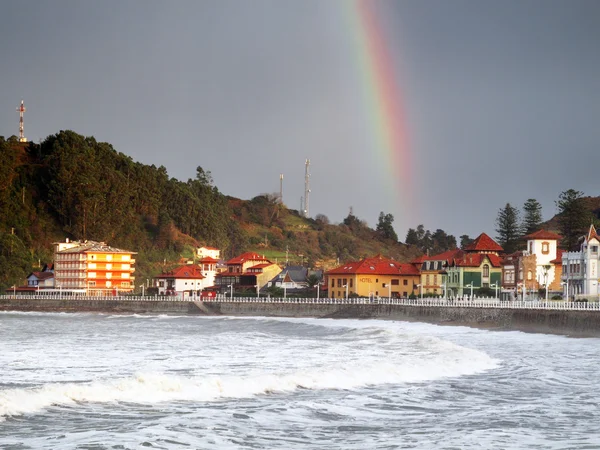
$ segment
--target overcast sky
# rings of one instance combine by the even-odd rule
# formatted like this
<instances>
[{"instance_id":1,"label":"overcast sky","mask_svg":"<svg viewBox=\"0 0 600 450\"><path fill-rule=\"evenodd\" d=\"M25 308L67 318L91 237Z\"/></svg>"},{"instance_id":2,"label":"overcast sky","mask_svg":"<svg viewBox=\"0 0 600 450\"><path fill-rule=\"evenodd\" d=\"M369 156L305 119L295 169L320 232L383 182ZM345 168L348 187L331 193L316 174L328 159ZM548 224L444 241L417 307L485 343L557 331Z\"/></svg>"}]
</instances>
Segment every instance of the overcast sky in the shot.
<instances>
[{"instance_id":1,"label":"overcast sky","mask_svg":"<svg viewBox=\"0 0 600 450\"><path fill-rule=\"evenodd\" d=\"M297 210L304 192L304 161L311 158L310 215L325 214L334 224L343 221L352 206L354 214L374 227L381 211L394 214L397 235L404 241L408 227L441 228L457 237L485 232L494 237L497 211L508 202L520 209L527 198L540 200L545 220L556 212L555 201L561 191L572 188L593 196L600 195L600 0L381 1L374 3L396 75L412 153L413 191L404 193L420 206L412 212L390 194L384 161L366 124L369 116L356 45L357 32L348 20L351 2L311 0L235 1L40 1L3 2L0 35L0 136L18 135L18 104L25 99L25 136L36 142L67 128L109 143L138 162L165 166L170 176L183 180L194 177L197 165L212 173L216 187L225 194L245 199L279 191L279 173L284 173L284 203Z\"/></svg>"}]
</instances>

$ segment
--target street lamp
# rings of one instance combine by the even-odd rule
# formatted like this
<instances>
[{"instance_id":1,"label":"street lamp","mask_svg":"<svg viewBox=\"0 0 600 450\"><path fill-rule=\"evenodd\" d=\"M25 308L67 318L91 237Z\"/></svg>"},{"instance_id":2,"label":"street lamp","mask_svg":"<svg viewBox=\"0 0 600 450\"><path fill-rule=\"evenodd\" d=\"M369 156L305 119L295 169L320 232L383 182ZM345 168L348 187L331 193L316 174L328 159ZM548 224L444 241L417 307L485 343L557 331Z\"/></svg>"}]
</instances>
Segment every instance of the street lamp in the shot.
<instances>
[{"instance_id":1,"label":"street lamp","mask_svg":"<svg viewBox=\"0 0 600 450\"><path fill-rule=\"evenodd\" d=\"M348 284L346 284L342 286L346 288L346 293L345 297L347 301L348 299Z\"/></svg>"},{"instance_id":2,"label":"street lamp","mask_svg":"<svg viewBox=\"0 0 600 450\"><path fill-rule=\"evenodd\" d=\"M490 285L490 287L494 287L495 291L495 298L498 299L498 282L495 283Z\"/></svg>"},{"instance_id":3,"label":"street lamp","mask_svg":"<svg viewBox=\"0 0 600 450\"><path fill-rule=\"evenodd\" d=\"M320 290L320 282L318 282L316 286L317 288L317 301L319 300Z\"/></svg>"},{"instance_id":4,"label":"street lamp","mask_svg":"<svg viewBox=\"0 0 600 450\"><path fill-rule=\"evenodd\" d=\"M258 284L254 286L256 287L256 294L258 299L260 296L260 285Z\"/></svg>"},{"instance_id":5,"label":"street lamp","mask_svg":"<svg viewBox=\"0 0 600 450\"><path fill-rule=\"evenodd\" d=\"M284 281L284 299L286 298L287 294L287 286Z\"/></svg>"},{"instance_id":6,"label":"street lamp","mask_svg":"<svg viewBox=\"0 0 600 450\"><path fill-rule=\"evenodd\" d=\"M447 287L446 283L444 283L440 286L443 288L443 299L446 300L447 300Z\"/></svg>"},{"instance_id":7,"label":"street lamp","mask_svg":"<svg viewBox=\"0 0 600 450\"><path fill-rule=\"evenodd\" d=\"M232 300L233 294L233 284L231 284L226 287L230 288L230 300Z\"/></svg>"},{"instance_id":8,"label":"street lamp","mask_svg":"<svg viewBox=\"0 0 600 450\"><path fill-rule=\"evenodd\" d=\"M567 303L569 300L569 287L568 278L566 282L560 282L561 286L565 286L566 287L566 291L565 295Z\"/></svg>"},{"instance_id":9,"label":"street lamp","mask_svg":"<svg viewBox=\"0 0 600 450\"><path fill-rule=\"evenodd\" d=\"M466 287L470 287L470 300L473 300L473 283L471 283L465 286Z\"/></svg>"},{"instance_id":10,"label":"street lamp","mask_svg":"<svg viewBox=\"0 0 600 450\"><path fill-rule=\"evenodd\" d=\"M389 283L387 284L388 290L388 300L391 300L391 283Z\"/></svg>"},{"instance_id":11,"label":"street lamp","mask_svg":"<svg viewBox=\"0 0 600 450\"><path fill-rule=\"evenodd\" d=\"M420 291L420 296L421 300L423 299L423 295L422 284L417 284L416 287L419 287Z\"/></svg>"},{"instance_id":12,"label":"street lamp","mask_svg":"<svg viewBox=\"0 0 600 450\"><path fill-rule=\"evenodd\" d=\"M146 285L142 284L140 286L142 289L142 297L144 297L145 291L145 286Z\"/></svg>"}]
</instances>

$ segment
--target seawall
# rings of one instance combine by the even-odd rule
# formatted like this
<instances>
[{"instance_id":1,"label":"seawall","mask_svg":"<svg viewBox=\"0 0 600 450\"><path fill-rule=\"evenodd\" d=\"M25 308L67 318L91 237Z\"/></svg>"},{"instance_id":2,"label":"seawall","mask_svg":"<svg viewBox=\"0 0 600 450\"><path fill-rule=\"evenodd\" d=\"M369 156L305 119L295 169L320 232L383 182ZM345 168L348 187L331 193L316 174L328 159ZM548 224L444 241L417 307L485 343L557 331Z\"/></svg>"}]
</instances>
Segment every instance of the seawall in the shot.
<instances>
[{"instance_id":1,"label":"seawall","mask_svg":"<svg viewBox=\"0 0 600 450\"><path fill-rule=\"evenodd\" d=\"M496 308L466 307L444 307L413 305L379 304L280 303L232 302L207 302L140 300L50 299L19 299L1 298L0 303L0 310L7 311L70 312L90 312L124 314L175 314L190 315L292 317L372 319L380 319L421 322L443 325L457 325L498 330L512 330L528 332L558 334L576 337L600 337L600 311Z\"/></svg>"}]
</instances>

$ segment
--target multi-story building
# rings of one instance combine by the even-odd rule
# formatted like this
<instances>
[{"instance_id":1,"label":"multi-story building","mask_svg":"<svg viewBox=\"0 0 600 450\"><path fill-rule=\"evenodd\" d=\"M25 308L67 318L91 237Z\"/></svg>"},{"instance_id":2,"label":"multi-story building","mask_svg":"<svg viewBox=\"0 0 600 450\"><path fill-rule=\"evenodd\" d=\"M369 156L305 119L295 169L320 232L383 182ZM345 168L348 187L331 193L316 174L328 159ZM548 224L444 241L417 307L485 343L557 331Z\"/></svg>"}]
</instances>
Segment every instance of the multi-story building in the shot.
<instances>
[{"instance_id":1,"label":"multi-story building","mask_svg":"<svg viewBox=\"0 0 600 450\"><path fill-rule=\"evenodd\" d=\"M133 273L135 261L133 258L134 252L111 247L102 242L88 241L81 242L68 240L63 243L55 243L54 262L55 288L67 290L71 289L86 290L89 295L114 295L118 293L125 293L132 292L135 286Z\"/></svg>"},{"instance_id":2,"label":"multi-story building","mask_svg":"<svg viewBox=\"0 0 600 450\"><path fill-rule=\"evenodd\" d=\"M446 288L445 295L450 298L474 294L481 288L491 288L498 292L501 286L501 280L502 268L499 253L503 251L502 247L486 234L482 233L468 246L462 251L457 251L448 262L444 276L444 284Z\"/></svg>"},{"instance_id":3,"label":"multi-story building","mask_svg":"<svg viewBox=\"0 0 600 450\"><path fill-rule=\"evenodd\" d=\"M345 298L350 296L407 298L412 294L416 295L419 291L418 287L420 278L419 271L413 264L403 263L377 255L371 258L366 258L359 261L350 261L325 273L328 285L327 290L329 298Z\"/></svg>"},{"instance_id":4,"label":"multi-story building","mask_svg":"<svg viewBox=\"0 0 600 450\"><path fill-rule=\"evenodd\" d=\"M569 298L585 296L589 300L598 300L600 292L599 276L598 267L600 263L600 238L597 233L595 227L591 225L581 244L580 251L572 252L564 252L562 255L562 279L564 290L564 296Z\"/></svg>"},{"instance_id":5,"label":"multi-story building","mask_svg":"<svg viewBox=\"0 0 600 450\"><path fill-rule=\"evenodd\" d=\"M201 247L197 249L197 255L199 258L198 264L204 278L203 283L202 282L204 288L214 286L215 284L215 278L218 271L217 267L220 257L220 250L213 247Z\"/></svg>"},{"instance_id":6,"label":"multi-story building","mask_svg":"<svg viewBox=\"0 0 600 450\"><path fill-rule=\"evenodd\" d=\"M533 273L529 273L532 269L526 269L525 277L527 282L536 281L535 286L537 289L548 286L549 290L560 290L560 277L556 275L555 265L551 262L557 258L558 246L561 236L555 233L544 230L539 230L524 237L527 241L527 250L523 257L531 257L534 261Z\"/></svg>"},{"instance_id":7,"label":"multi-story building","mask_svg":"<svg viewBox=\"0 0 600 450\"><path fill-rule=\"evenodd\" d=\"M227 270L216 275L215 280L215 284L222 292L232 291L238 289L252 289L257 287L261 288L282 271L280 267L263 256L253 252L247 252L226 262Z\"/></svg>"},{"instance_id":8,"label":"multi-story building","mask_svg":"<svg viewBox=\"0 0 600 450\"><path fill-rule=\"evenodd\" d=\"M155 286L157 287L159 295L176 295L184 298L188 296L199 296L204 287L204 283L205 279L201 272L201 267L191 264L186 264L164 272L155 279Z\"/></svg>"},{"instance_id":9,"label":"multi-story building","mask_svg":"<svg viewBox=\"0 0 600 450\"><path fill-rule=\"evenodd\" d=\"M424 255L410 262L420 270L420 288L422 287L423 294L436 296L444 293L443 290L443 276L446 272L446 268L448 264L456 255L460 253L460 249L453 249L434 256L430 256Z\"/></svg>"}]
</instances>

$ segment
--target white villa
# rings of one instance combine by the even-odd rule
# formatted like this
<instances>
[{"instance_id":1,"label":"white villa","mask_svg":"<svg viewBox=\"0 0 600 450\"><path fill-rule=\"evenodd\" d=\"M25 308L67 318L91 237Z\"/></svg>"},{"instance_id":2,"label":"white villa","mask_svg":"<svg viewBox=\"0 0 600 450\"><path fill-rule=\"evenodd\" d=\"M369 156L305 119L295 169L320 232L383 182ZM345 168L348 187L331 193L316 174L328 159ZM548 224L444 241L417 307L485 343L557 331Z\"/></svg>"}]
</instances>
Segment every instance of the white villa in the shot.
<instances>
[{"instance_id":1,"label":"white villa","mask_svg":"<svg viewBox=\"0 0 600 450\"><path fill-rule=\"evenodd\" d=\"M600 262L600 238L597 233L595 227L591 225L588 233L584 238L581 245L580 251L572 252L564 252L562 256L562 279L565 292L569 297L576 296L581 297L586 296L589 300L594 299L598 299L600 292L598 274L598 266Z\"/></svg>"}]
</instances>

